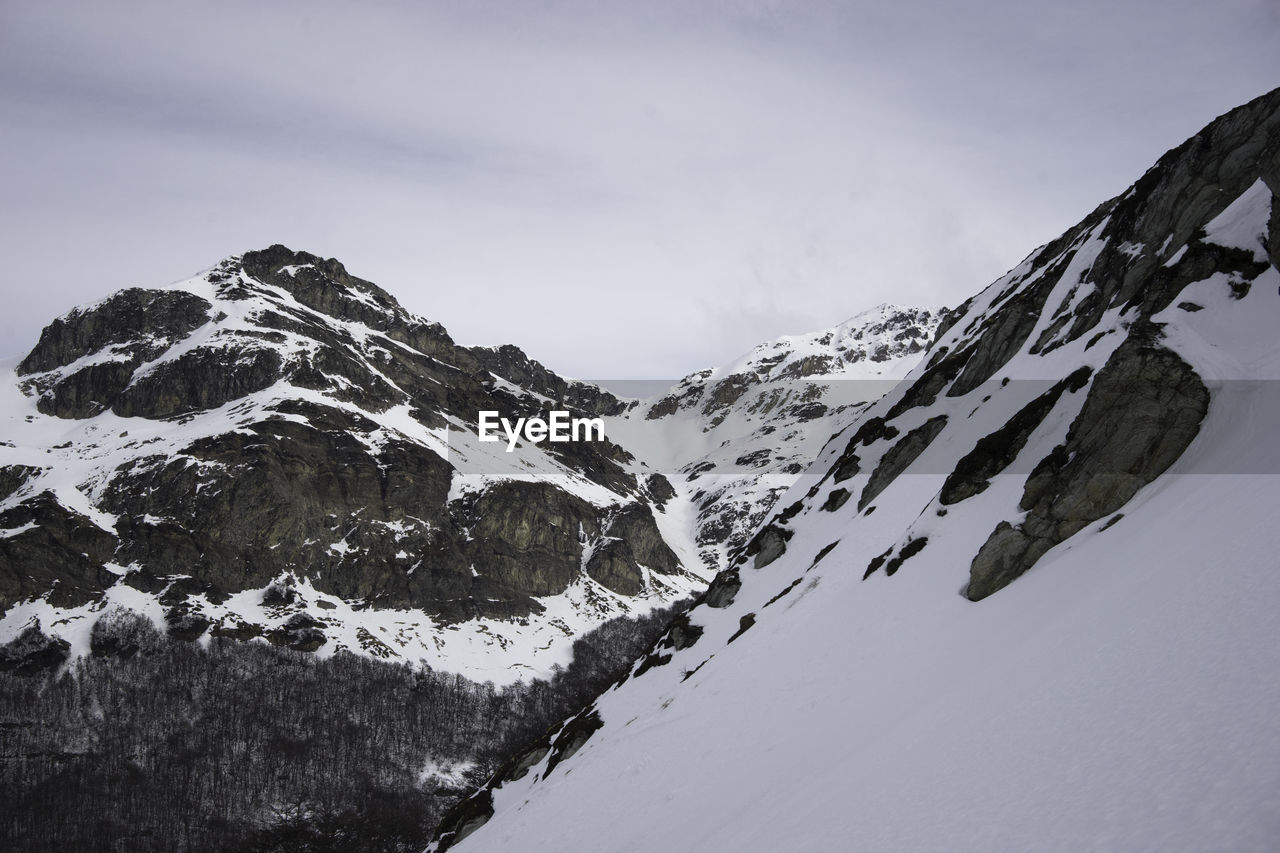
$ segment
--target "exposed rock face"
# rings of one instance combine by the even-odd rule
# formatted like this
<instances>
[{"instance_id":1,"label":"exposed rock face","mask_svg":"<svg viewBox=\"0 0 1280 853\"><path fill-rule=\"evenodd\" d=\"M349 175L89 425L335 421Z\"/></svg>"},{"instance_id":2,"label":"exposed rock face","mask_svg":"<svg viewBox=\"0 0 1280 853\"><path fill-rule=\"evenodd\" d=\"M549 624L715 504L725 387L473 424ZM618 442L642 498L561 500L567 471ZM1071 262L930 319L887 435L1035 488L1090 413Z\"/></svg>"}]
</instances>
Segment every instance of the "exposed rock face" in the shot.
<instances>
[{"instance_id":1,"label":"exposed rock face","mask_svg":"<svg viewBox=\"0 0 1280 853\"><path fill-rule=\"evenodd\" d=\"M171 341L181 339L209 320L210 303L192 293L131 288L114 295L96 306L72 312L65 317L56 320L44 329L36 346L19 365L18 372L22 375L44 372L68 365L111 348L111 355L125 357L136 364L154 357L164 350Z\"/></svg>"},{"instance_id":2,"label":"exposed rock face","mask_svg":"<svg viewBox=\"0 0 1280 853\"><path fill-rule=\"evenodd\" d=\"M923 424L909 432L884 454L880 463L872 474L859 500L858 507L863 509L890 483L911 465L927 448L946 425L948 419L943 414L928 420Z\"/></svg>"},{"instance_id":3,"label":"exposed rock face","mask_svg":"<svg viewBox=\"0 0 1280 853\"><path fill-rule=\"evenodd\" d=\"M123 390L111 405L112 412L123 417L165 418L197 411L212 409L270 387L280 378L282 361L278 353L269 349L249 349L232 352L205 349L183 354L174 361L161 364L142 377L135 374L131 384Z\"/></svg>"},{"instance_id":4,"label":"exposed rock face","mask_svg":"<svg viewBox=\"0 0 1280 853\"><path fill-rule=\"evenodd\" d=\"M1043 421L1056 404L1064 391L1076 392L1085 386L1092 371L1086 367L1082 367L1019 410L1004 426L979 440L973 450L960 459L943 485L939 500L942 505L952 504L981 493L988 487L990 479L1004 470L1017 458L1032 433Z\"/></svg>"},{"instance_id":5,"label":"exposed rock face","mask_svg":"<svg viewBox=\"0 0 1280 853\"><path fill-rule=\"evenodd\" d=\"M963 428L994 397L1016 399L1030 388L1007 388L1009 377L993 382L1016 358L1023 373L1036 370L1033 359L1071 348L1069 373L1032 399L1021 401L1013 416L976 441L958 434L953 442L973 448L957 460L937 496L932 515L945 516L948 507L985 492L992 478L1010 469L1055 409L1078 407L1065 440L1028 475L1017 511L1026 517L1000 522L973 560L966 595L975 601L996 591L1033 566L1050 548L1118 510L1143 486L1168 469L1191 442L1208 410L1210 393L1191 366L1162 343L1165 312L1191 285L1220 280L1220 297L1247 300L1255 281L1274 270L1276 187L1280 187L1280 94L1278 90L1231 112L1165 156L1124 194L1110 201L948 317L921 370L864 418L828 473L832 483L858 479L871 469L858 504L860 510L911 467L925 442ZM883 431L898 429L904 417L923 407L931 416L920 431L950 416L951 423L909 434L885 451L875 443ZM1257 238L1240 236L1238 219L1255 215ZM845 494L829 489L823 506L839 509ZM1105 368L1093 375L1096 347L1108 355ZM1181 303L1187 315L1203 310L1202 298ZM1267 210L1253 214L1254 198L1266 199ZM909 531L903 544L923 538ZM879 559L885 565L900 543ZM1083 403L1075 395L1088 387Z\"/></svg>"},{"instance_id":6,"label":"exposed rock face","mask_svg":"<svg viewBox=\"0 0 1280 853\"><path fill-rule=\"evenodd\" d=\"M1017 527L1002 521L973 560L966 596L975 602L1002 588L1031 567L1050 548L1126 504L1137 491L1169 468L1195 437L1208 409L1210 394L1198 375L1180 357L1166 349L1145 345L1132 338L1119 348L1097 377L1064 445L1058 447L1029 475L1019 507L1028 515Z\"/></svg>"},{"instance_id":7,"label":"exposed rock face","mask_svg":"<svg viewBox=\"0 0 1280 853\"><path fill-rule=\"evenodd\" d=\"M68 606L86 602L116 579L104 568L115 549L115 538L84 516L62 505L51 492L43 491L0 512L0 527L10 532L0 540L0 606L47 594L50 602L58 606Z\"/></svg>"},{"instance_id":8,"label":"exposed rock face","mask_svg":"<svg viewBox=\"0 0 1280 853\"><path fill-rule=\"evenodd\" d=\"M355 611L397 607L446 623L480 619L526 620L545 611L540 601L595 582L634 605L582 591L585 624L698 591L703 581L685 570L660 533L652 510L676 497L670 483L609 440L519 447L479 443L475 430L479 411L495 410L514 419L561 409L582 417L623 413L628 405L601 388L560 378L513 346L473 349L456 345L441 326L410 315L384 290L347 272L339 262L277 246L226 260L199 277L163 290L130 289L51 323L17 370L30 410L10 415L21 440L0 450L0 614L22 601L43 597L59 608L85 607L118 582L161 601L171 633L193 639L204 633L265 639L306 651L334 641ZM393 644L376 635L376 618L359 638L362 651L386 656L402 648L428 648L406 629ZM261 601L266 616L244 611L243 593L283 581L294 585L290 597ZM67 419L71 441L48 447L40 417Z\"/></svg>"},{"instance_id":9,"label":"exposed rock face","mask_svg":"<svg viewBox=\"0 0 1280 853\"><path fill-rule=\"evenodd\" d=\"M487 370L521 387L550 398L564 401L569 408L592 415L618 415L627 409L626 404L599 386L564 379L530 358L517 347L509 344L494 348L482 347L471 348L468 352L480 369Z\"/></svg>"},{"instance_id":10,"label":"exposed rock face","mask_svg":"<svg viewBox=\"0 0 1280 853\"><path fill-rule=\"evenodd\" d=\"M477 557L487 559L487 568L496 569L495 581L533 596L552 594L563 590L578 573L583 549L582 532L592 536L600 529L594 509L585 501L546 484L511 482L489 489L477 499L472 510L471 538L468 550Z\"/></svg>"},{"instance_id":11,"label":"exposed rock face","mask_svg":"<svg viewBox=\"0 0 1280 853\"><path fill-rule=\"evenodd\" d=\"M607 520L601 534L601 542L585 564L588 575L612 591L626 595L637 595L645 589L645 581L642 568L664 575L670 575L679 569L678 558L658 532L652 513L646 506L634 505L625 508Z\"/></svg>"},{"instance_id":12,"label":"exposed rock face","mask_svg":"<svg viewBox=\"0 0 1280 853\"><path fill-rule=\"evenodd\" d=\"M18 366L19 375L45 374L31 382L30 387L40 391L39 408L42 413L68 418L87 418L113 406L128 386L138 366L162 354L169 346L209 321L210 302L192 293L132 288L121 292L87 310L75 311L47 326L36 346ZM49 375L49 371L75 365L83 359L86 363L76 370Z\"/></svg>"}]
</instances>

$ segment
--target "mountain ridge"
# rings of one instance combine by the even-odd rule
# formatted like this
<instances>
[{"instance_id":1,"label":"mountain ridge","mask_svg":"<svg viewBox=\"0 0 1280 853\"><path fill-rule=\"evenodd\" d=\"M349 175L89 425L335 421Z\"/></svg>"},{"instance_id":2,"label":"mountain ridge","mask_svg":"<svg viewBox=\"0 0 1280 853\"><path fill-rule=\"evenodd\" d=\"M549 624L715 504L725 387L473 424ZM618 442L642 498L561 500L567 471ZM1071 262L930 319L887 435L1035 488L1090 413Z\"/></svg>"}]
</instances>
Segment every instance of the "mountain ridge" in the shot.
<instances>
[{"instance_id":1,"label":"mountain ridge","mask_svg":"<svg viewBox=\"0 0 1280 853\"><path fill-rule=\"evenodd\" d=\"M618 443L521 445L511 454L476 440L476 418L484 408L530 417L552 406L607 420L606 440L640 418L649 402L623 399L592 384L560 377L513 345L462 348L441 325L407 313L388 292L347 272L340 262L277 245L227 258L199 275L156 290L129 288L55 319L15 369L5 406L13 440L0 449L0 555L9 572L0 572L0 636L7 642L32 629L33 658L57 661L87 653L92 624L105 607L142 612L178 639L253 638L328 655L341 648L392 660L422 661L500 684L562 666L573 638L612 616L645 612L701 590L729 549L744 539L772 500L821 447L816 438L786 449L775 436L756 449L771 457L739 464L740 452L698 469L632 454ZM785 422L825 439L826 426L846 404L799 376L772 382L772 408L804 395L803 411ZM719 526L690 507L691 495L706 505L716 496L737 515ZM901 317L916 344L932 326ZM700 434L707 416L700 413L684 427ZM783 425L780 413L749 418ZM720 418L735 410L732 399L716 408Z\"/></svg>"},{"instance_id":2,"label":"mountain ridge","mask_svg":"<svg viewBox=\"0 0 1280 853\"><path fill-rule=\"evenodd\" d=\"M1280 372L1273 327L1280 310L1280 89L1229 112L1157 161L1136 183L950 313L920 364L891 392L856 413L749 542L631 672L454 809L431 849L756 849L797 848L1072 850L1106 845L1135 849L1268 849L1274 836L1273 767L1280 735L1269 710L1279 698L1275 632L1278 467L1264 435L1280 414L1272 387Z\"/></svg>"}]
</instances>

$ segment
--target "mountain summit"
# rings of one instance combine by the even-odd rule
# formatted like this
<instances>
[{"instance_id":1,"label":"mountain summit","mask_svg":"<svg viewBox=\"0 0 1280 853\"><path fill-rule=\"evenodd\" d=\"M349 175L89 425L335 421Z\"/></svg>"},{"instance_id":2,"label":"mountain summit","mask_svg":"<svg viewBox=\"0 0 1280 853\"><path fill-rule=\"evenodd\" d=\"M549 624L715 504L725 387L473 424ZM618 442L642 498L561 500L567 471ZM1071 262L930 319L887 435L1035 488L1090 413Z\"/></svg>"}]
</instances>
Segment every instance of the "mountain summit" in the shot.
<instances>
[{"instance_id":1,"label":"mountain summit","mask_svg":"<svg viewBox=\"0 0 1280 853\"><path fill-rule=\"evenodd\" d=\"M622 412L624 403L598 387L562 380L514 347L470 348L456 345L441 326L410 316L386 291L351 275L337 262L277 246L228 259L202 275L161 290L126 290L49 324L5 391L6 430L0 520L0 602L8 632L37 624L77 649L103 605L153 613L174 637L260 637L302 650L349 649L381 657L430 661L499 680L518 678L525 667L550 667L531 650L541 647L561 662L574 633L605 618L683 597L706 583L667 546L653 513L663 481L610 441L521 446L515 454L477 440L476 421L481 410L528 416L555 406L587 417Z\"/></svg>"}]
</instances>

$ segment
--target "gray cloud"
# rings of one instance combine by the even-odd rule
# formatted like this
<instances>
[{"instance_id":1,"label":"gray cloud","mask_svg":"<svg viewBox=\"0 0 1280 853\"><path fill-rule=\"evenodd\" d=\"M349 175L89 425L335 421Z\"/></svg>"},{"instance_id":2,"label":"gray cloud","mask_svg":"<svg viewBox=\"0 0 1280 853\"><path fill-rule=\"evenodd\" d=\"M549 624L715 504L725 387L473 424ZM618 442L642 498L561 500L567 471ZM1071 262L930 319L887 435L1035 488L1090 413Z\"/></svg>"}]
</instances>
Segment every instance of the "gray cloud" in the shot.
<instances>
[{"instance_id":1,"label":"gray cloud","mask_svg":"<svg viewBox=\"0 0 1280 853\"><path fill-rule=\"evenodd\" d=\"M898 3L817 2L339 3L302 4L8 3L0 11L0 154L7 165L2 206L8 312L0 319L0 354L24 351L51 316L120 287L177 280L234 252L278 242L341 259L468 343L516 342L556 369L579 376L673 376L732 357L761 339L830 325L881 301L955 305L1134 179L1153 159L1219 113L1280 83L1280 26L1268 2Z\"/></svg>"}]
</instances>

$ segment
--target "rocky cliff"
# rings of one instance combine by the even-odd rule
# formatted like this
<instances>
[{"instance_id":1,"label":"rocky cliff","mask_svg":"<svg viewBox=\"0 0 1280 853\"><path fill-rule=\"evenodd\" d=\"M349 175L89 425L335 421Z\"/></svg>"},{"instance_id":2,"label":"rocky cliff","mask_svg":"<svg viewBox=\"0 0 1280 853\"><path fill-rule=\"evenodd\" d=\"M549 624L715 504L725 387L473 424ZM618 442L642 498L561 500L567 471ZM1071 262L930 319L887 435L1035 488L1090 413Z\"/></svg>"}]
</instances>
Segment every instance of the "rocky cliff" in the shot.
<instances>
[{"instance_id":1,"label":"rocky cliff","mask_svg":"<svg viewBox=\"0 0 1280 853\"><path fill-rule=\"evenodd\" d=\"M622 412L626 404L600 388L561 379L514 347L470 348L456 345L441 326L410 315L386 291L349 274L339 262L276 246L229 259L198 277L161 290L129 289L52 322L17 366L5 390L5 442L0 452L0 603L9 630L41 624L71 641L106 603L144 610L162 619L176 637L257 636L302 649L347 647L381 656L441 656L464 622L466 642L508 646L520 631L562 640L605 617L683 597L703 584L666 543L654 514L664 481L611 441L521 445L516 453L476 440L477 412L494 409L513 419L560 409L585 417Z\"/></svg>"}]
</instances>

